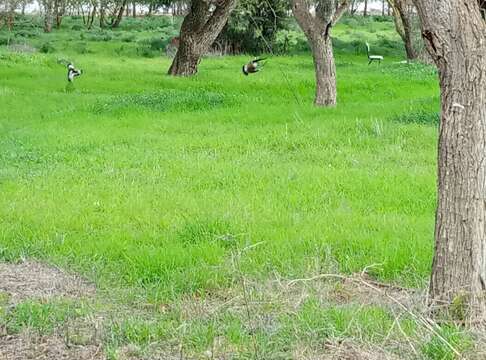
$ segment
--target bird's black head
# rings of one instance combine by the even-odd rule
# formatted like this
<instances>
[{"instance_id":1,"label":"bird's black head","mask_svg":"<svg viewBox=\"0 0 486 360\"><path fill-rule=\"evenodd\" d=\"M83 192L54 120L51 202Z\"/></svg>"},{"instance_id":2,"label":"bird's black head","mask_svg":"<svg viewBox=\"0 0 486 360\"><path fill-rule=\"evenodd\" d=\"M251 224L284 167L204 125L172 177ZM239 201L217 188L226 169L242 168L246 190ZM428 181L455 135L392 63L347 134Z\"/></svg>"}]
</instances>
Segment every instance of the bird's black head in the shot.
<instances>
[{"instance_id":1,"label":"bird's black head","mask_svg":"<svg viewBox=\"0 0 486 360\"><path fill-rule=\"evenodd\" d=\"M246 76L248 76L248 73L246 69L246 66L243 66L242 69L243 74Z\"/></svg>"}]
</instances>

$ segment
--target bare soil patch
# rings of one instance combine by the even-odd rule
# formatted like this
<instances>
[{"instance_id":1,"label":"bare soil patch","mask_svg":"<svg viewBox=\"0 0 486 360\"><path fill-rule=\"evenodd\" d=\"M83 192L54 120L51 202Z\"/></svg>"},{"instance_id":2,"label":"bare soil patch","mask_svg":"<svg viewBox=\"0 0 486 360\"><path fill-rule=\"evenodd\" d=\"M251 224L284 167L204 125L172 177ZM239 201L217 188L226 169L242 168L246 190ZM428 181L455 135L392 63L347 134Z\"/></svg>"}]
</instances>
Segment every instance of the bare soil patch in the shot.
<instances>
[{"instance_id":1,"label":"bare soil patch","mask_svg":"<svg viewBox=\"0 0 486 360\"><path fill-rule=\"evenodd\" d=\"M61 336L42 336L26 332L24 333L16 335L9 335L0 337L0 360L25 360L29 359L42 360L100 360L105 358L102 348L98 345L68 345Z\"/></svg>"},{"instance_id":2,"label":"bare soil patch","mask_svg":"<svg viewBox=\"0 0 486 360\"><path fill-rule=\"evenodd\" d=\"M59 297L70 298L90 297L94 295L95 291L95 287L87 281L76 275L66 273L55 267L37 262L31 261L20 263L0 263L0 293L7 294L9 303L14 305L28 299L38 299L42 300Z\"/></svg>"}]
</instances>

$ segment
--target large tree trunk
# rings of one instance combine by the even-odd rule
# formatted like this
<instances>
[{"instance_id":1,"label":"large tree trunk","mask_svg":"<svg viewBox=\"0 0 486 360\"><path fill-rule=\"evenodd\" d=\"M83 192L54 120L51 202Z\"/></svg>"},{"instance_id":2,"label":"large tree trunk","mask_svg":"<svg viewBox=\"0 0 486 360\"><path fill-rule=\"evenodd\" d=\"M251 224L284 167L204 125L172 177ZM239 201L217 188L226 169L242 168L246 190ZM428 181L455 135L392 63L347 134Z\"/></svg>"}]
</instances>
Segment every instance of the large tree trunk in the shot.
<instances>
[{"instance_id":1,"label":"large tree trunk","mask_svg":"<svg viewBox=\"0 0 486 360\"><path fill-rule=\"evenodd\" d=\"M326 38L320 37L314 40L312 46L312 50L315 70L316 84L316 93L314 103L317 106L332 106L336 105L337 92L336 83L336 71L331 39L329 35Z\"/></svg>"},{"instance_id":2,"label":"large tree trunk","mask_svg":"<svg viewBox=\"0 0 486 360\"><path fill-rule=\"evenodd\" d=\"M223 0L213 3L202 0L193 0L188 14L184 19L180 33L180 45L168 73L175 76L188 76L196 74L201 57L208 51L222 30L238 0Z\"/></svg>"},{"instance_id":3,"label":"large tree trunk","mask_svg":"<svg viewBox=\"0 0 486 360\"><path fill-rule=\"evenodd\" d=\"M486 118L486 23L481 17L478 3L474 0L465 1L449 0L414 0L422 21L423 36L427 47L439 71L441 94L441 118L439 144L438 177L438 204L436 218L435 241L435 250L430 287L430 297L432 304L447 308L452 303L461 305L461 316L472 323L484 325L486 320Z\"/></svg>"},{"instance_id":4,"label":"large tree trunk","mask_svg":"<svg viewBox=\"0 0 486 360\"><path fill-rule=\"evenodd\" d=\"M314 102L315 106L332 106L336 105L337 92L336 85L336 72L331 38L330 33L332 28L342 15L347 9L349 4L349 0L324 0L318 1L314 12L310 7L309 3L305 0L292 0L292 10L297 21L306 36L312 50L315 69L316 85L316 94Z\"/></svg>"}]
</instances>

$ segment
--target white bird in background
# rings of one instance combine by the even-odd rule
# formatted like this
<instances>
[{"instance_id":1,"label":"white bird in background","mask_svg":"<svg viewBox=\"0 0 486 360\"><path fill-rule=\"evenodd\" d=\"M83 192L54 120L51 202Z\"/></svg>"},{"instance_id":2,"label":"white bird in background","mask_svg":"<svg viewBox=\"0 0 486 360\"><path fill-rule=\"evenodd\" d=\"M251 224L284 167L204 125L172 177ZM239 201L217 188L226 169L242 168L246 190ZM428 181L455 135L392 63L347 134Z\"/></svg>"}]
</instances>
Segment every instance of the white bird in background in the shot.
<instances>
[{"instance_id":1,"label":"white bird in background","mask_svg":"<svg viewBox=\"0 0 486 360\"><path fill-rule=\"evenodd\" d=\"M72 63L69 63L67 66L68 72L67 76L69 82L73 82L74 78L79 76L82 74L82 70L80 70L76 69Z\"/></svg>"}]
</instances>

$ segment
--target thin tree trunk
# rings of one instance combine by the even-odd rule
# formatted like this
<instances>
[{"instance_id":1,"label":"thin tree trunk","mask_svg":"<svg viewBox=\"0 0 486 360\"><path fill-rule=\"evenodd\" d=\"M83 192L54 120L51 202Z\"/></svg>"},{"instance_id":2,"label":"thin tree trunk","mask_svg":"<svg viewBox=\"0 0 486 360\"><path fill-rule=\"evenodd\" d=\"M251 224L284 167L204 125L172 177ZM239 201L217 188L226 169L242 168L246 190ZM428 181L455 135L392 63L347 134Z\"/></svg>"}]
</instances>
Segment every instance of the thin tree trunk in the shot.
<instances>
[{"instance_id":1,"label":"thin tree trunk","mask_svg":"<svg viewBox=\"0 0 486 360\"><path fill-rule=\"evenodd\" d=\"M96 14L97 10L97 8L96 4L95 4L92 9L91 13L88 12L87 27L89 31L92 28Z\"/></svg>"},{"instance_id":2,"label":"thin tree trunk","mask_svg":"<svg viewBox=\"0 0 486 360\"><path fill-rule=\"evenodd\" d=\"M52 0L45 0L44 3L44 13L45 11L44 18L44 32L49 33L52 31L53 17L53 4Z\"/></svg>"},{"instance_id":3,"label":"thin tree trunk","mask_svg":"<svg viewBox=\"0 0 486 360\"><path fill-rule=\"evenodd\" d=\"M185 17L181 27L179 48L168 72L169 75L180 76L190 76L196 74L198 70L198 65L203 55L207 52L222 30L236 4L237 0L226 0L222 1L212 9L212 4L202 0L192 0L189 14Z\"/></svg>"},{"instance_id":4,"label":"thin tree trunk","mask_svg":"<svg viewBox=\"0 0 486 360\"><path fill-rule=\"evenodd\" d=\"M404 43L408 61L409 60L414 60L418 58L418 55L416 47L414 43L413 22L414 13L410 8L411 4L410 0L388 0L389 6L393 7L393 13L396 30L402 39Z\"/></svg>"},{"instance_id":5,"label":"thin tree trunk","mask_svg":"<svg viewBox=\"0 0 486 360\"><path fill-rule=\"evenodd\" d=\"M99 22L100 28L104 28L106 25L106 10L105 6L107 6L102 2L100 2L99 18Z\"/></svg>"},{"instance_id":6,"label":"thin tree trunk","mask_svg":"<svg viewBox=\"0 0 486 360\"><path fill-rule=\"evenodd\" d=\"M339 1L333 0L322 1L312 12L306 0L292 0L292 10L297 21L306 36L312 50L315 70L316 86L316 95L314 101L315 106L332 106L336 105L337 94L336 83L336 71L330 33L332 28L347 9L349 4L348 0L343 0Z\"/></svg>"},{"instance_id":7,"label":"thin tree trunk","mask_svg":"<svg viewBox=\"0 0 486 360\"><path fill-rule=\"evenodd\" d=\"M118 28L122 20L124 11L125 11L125 7L127 6L127 0L124 0L121 5L119 9L118 13L113 23L112 24L112 28Z\"/></svg>"},{"instance_id":8,"label":"thin tree trunk","mask_svg":"<svg viewBox=\"0 0 486 360\"><path fill-rule=\"evenodd\" d=\"M135 18L136 18L137 15L136 10L136 3L134 2L132 2L132 17ZM149 4L149 11L150 11L152 4Z\"/></svg>"},{"instance_id":9,"label":"thin tree trunk","mask_svg":"<svg viewBox=\"0 0 486 360\"><path fill-rule=\"evenodd\" d=\"M452 303L461 305L461 314L456 314L475 324L486 325L486 121L486 24L481 17L478 4L474 1L440 0L414 0L422 21L422 32L426 45L439 70L441 94L441 118L439 142L438 181L438 204L436 216L435 249L430 286L430 297L432 305L439 305L443 309Z\"/></svg>"},{"instance_id":10,"label":"thin tree trunk","mask_svg":"<svg viewBox=\"0 0 486 360\"><path fill-rule=\"evenodd\" d=\"M62 19L65 11L65 5L63 0L54 0L55 23L57 29L60 29L62 23Z\"/></svg>"},{"instance_id":11,"label":"thin tree trunk","mask_svg":"<svg viewBox=\"0 0 486 360\"><path fill-rule=\"evenodd\" d=\"M363 14L365 17L368 16L368 0L365 0L364 3L364 10Z\"/></svg>"}]
</instances>

